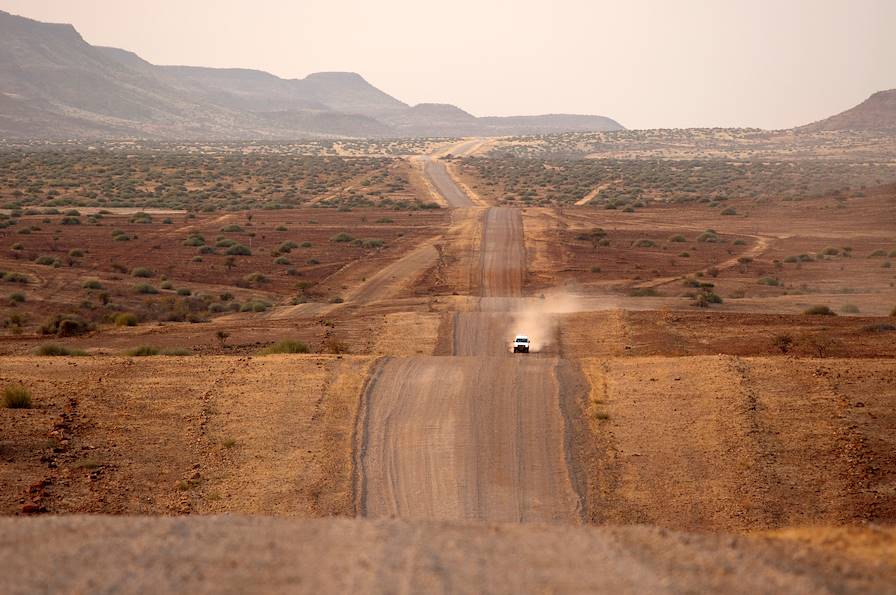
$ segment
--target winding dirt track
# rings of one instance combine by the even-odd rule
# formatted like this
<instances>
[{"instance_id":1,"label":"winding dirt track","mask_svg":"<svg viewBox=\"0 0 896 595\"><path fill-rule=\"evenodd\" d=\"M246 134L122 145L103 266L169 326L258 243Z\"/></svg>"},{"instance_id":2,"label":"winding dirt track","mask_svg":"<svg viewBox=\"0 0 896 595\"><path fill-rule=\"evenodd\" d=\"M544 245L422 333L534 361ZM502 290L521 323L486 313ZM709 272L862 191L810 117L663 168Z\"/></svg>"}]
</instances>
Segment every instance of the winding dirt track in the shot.
<instances>
[{"instance_id":1,"label":"winding dirt track","mask_svg":"<svg viewBox=\"0 0 896 595\"><path fill-rule=\"evenodd\" d=\"M577 523L580 519L580 501L572 486L566 462L564 423L559 397L558 362L555 358L511 356L508 352L513 310L520 299L525 265L522 221L518 209L491 208L484 211L477 286L481 297L478 310L454 314L454 356L387 359L381 362L366 391L356 435L356 507L362 516L422 519L469 519L495 521ZM452 204L460 205L462 192L442 168L432 181Z\"/></svg>"}]
</instances>

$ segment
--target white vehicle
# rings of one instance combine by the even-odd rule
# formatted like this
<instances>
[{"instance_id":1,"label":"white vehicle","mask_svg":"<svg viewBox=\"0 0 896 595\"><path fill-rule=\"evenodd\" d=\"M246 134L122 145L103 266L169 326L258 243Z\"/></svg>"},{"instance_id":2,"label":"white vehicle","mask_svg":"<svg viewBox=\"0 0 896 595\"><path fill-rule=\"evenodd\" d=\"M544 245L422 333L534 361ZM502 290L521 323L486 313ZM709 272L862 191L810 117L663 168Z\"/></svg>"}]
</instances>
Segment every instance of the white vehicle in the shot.
<instances>
[{"instance_id":1,"label":"white vehicle","mask_svg":"<svg viewBox=\"0 0 896 595\"><path fill-rule=\"evenodd\" d=\"M523 335L517 335L513 342L513 353L529 353L530 349L530 341L528 337Z\"/></svg>"}]
</instances>

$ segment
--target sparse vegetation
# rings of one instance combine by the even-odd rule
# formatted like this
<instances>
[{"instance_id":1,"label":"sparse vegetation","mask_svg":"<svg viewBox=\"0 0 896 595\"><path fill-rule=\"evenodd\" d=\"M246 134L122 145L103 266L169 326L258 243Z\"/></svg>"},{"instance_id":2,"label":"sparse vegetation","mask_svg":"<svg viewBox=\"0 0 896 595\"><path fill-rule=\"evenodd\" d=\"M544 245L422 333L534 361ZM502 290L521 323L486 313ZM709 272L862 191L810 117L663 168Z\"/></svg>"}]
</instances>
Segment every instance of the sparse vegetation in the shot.
<instances>
[{"instance_id":1,"label":"sparse vegetation","mask_svg":"<svg viewBox=\"0 0 896 595\"><path fill-rule=\"evenodd\" d=\"M83 356L87 354L84 351L67 347L59 344L45 344L40 346L35 350L35 354L39 356Z\"/></svg>"},{"instance_id":2,"label":"sparse vegetation","mask_svg":"<svg viewBox=\"0 0 896 595\"><path fill-rule=\"evenodd\" d=\"M31 407L32 403L32 397L31 392L21 385L17 384L4 386L3 395L3 407L10 409L26 409Z\"/></svg>"},{"instance_id":3,"label":"sparse vegetation","mask_svg":"<svg viewBox=\"0 0 896 595\"><path fill-rule=\"evenodd\" d=\"M262 355L283 354L302 354L309 353L310 350L306 344L300 341L292 340L283 340L267 347L260 352Z\"/></svg>"}]
</instances>

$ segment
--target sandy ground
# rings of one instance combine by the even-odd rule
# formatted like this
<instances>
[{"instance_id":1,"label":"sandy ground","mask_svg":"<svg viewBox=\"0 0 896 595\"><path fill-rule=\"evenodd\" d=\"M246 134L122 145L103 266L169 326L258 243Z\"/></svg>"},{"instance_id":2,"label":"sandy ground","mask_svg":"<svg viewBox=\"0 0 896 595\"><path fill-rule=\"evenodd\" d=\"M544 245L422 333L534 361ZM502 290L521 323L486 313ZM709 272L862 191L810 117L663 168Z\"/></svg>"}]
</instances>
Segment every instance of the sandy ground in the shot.
<instances>
[{"instance_id":1,"label":"sandy ground","mask_svg":"<svg viewBox=\"0 0 896 595\"><path fill-rule=\"evenodd\" d=\"M146 514L205 512L248 512L303 516L347 515L353 512L351 489L352 428L357 411L358 397L372 360L366 357L298 356L249 357L73 358L4 358L0 378L2 384L12 381L31 387L37 397L34 408L22 411L0 409L0 421L6 429L0 441L0 454L6 462L0 468L0 504L6 515L20 510L25 503L33 503L53 513L80 512Z\"/></svg>"}]
</instances>

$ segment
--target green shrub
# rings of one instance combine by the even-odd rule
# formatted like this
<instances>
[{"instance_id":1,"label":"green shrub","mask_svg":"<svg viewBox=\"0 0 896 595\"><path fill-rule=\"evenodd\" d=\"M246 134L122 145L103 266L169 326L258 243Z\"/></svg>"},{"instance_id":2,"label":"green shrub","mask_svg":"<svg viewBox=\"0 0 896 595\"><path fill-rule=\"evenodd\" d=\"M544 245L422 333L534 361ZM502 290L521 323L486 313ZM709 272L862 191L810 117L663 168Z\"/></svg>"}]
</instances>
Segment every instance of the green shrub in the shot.
<instances>
[{"instance_id":1,"label":"green shrub","mask_svg":"<svg viewBox=\"0 0 896 595\"><path fill-rule=\"evenodd\" d=\"M836 316L836 314L831 308L825 305L816 305L811 307L804 311L804 314L809 315Z\"/></svg>"},{"instance_id":2,"label":"green shrub","mask_svg":"<svg viewBox=\"0 0 896 595\"><path fill-rule=\"evenodd\" d=\"M245 231L241 226L234 224L222 227L220 231L224 233L236 233Z\"/></svg>"},{"instance_id":3,"label":"green shrub","mask_svg":"<svg viewBox=\"0 0 896 595\"><path fill-rule=\"evenodd\" d=\"M851 304L844 304L840 309L841 313L854 314L859 314L860 310L857 305Z\"/></svg>"},{"instance_id":4,"label":"green shrub","mask_svg":"<svg viewBox=\"0 0 896 595\"><path fill-rule=\"evenodd\" d=\"M274 264L281 265L289 265L291 264L289 259L283 256L280 256L273 260Z\"/></svg>"},{"instance_id":5,"label":"green shrub","mask_svg":"<svg viewBox=\"0 0 896 595\"><path fill-rule=\"evenodd\" d=\"M23 409L30 408L32 404L32 397L30 392L23 386L15 384L6 386L3 391L3 404L5 408L14 409Z\"/></svg>"},{"instance_id":6,"label":"green shrub","mask_svg":"<svg viewBox=\"0 0 896 595\"><path fill-rule=\"evenodd\" d=\"M26 295L20 292L15 292L11 294L10 293L9 298L10 302L15 303L24 303L26 300Z\"/></svg>"},{"instance_id":7,"label":"green shrub","mask_svg":"<svg viewBox=\"0 0 896 595\"><path fill-rule=\"evenodd\" d=\"M149 278L154 276L153 271L145 267L137 267L131 270L131 276L142 278Z\"/></svg>"},{"instance_id":8,"label":"green shrub","mask_svg":"<svg viewBox=\"0 0 896 595\"><path fill-rule=\"evenodd\" d=\"M886 255L886 251L884 250L879 249L874 251L867 257L871 258L876 257L885 257Z\"/></svg>"},{"instance_id":9,"label":"green shrub","mask_svg":"<svg viewBox=\"0 0 896 595\"><path fill-rule=\"evenodd\" d=\"M188 237L183 243L183 245L188 246L196 247L205 245L206 242L202 236L198 234L195 234Z\"/></svg>"},{"instance_id":10,"label":"green shrub","mask_svg":"<svg viewBox=\"0 0 896 595\"><path fill-rule=\"evenodd\" d=\"M655 289L649 288L633 288L629 293L629 297L654 297L659 295Z\"/></svg>"},{"instance_id":11,"label":"green shrub","mask_svg":"<svg viewBox=\"0 0 896 595\"><path fill-rule=\"evenodd\" d=\"M239 244L235 244L229 248L226 252L227 255L238 256L251 256L251 251L248 247Z\"/></svg>"},{"instance_id":12,"label":"green shrub","mask_svg":"<svg viewBox=\"0 0 896 595\"><path fill-rule=\"evenodd\" d=\"M729 207L721 211L721 215L730 216L736 215L737 213L736 209L732 207Z\"/></svg>"},{"instance_id":13,"label":"green shrub","mask_svg":"<svg viewBox=\"0 0 896 595\"><path fill-rule=\"evenodd\" d=\"M347 243L353 241L354 239L352 236L344 232L340 232L340 233L333 236L329 239L333 242L340 243Z\"/></svg>"},{"instance_id":14,"label":"green shrub","mask_svg":"<svg viewBox=\"0 0 896 595\"><path fill-rule=\"evenodd\" d=\"M656 243L649 239L640 239L636 241L635 246L641 248L651 248L656 247Z\"/></svg>"},{"instance_id":15,"label":"green shrub","mask_svg":"<svg viewBox=\"0 0 896 595\"><path fill-rule=\"evenodd\" d=\"M138 320L135 314L126 312L116 314L113 320L115 326L137 326Z\"/></svg>"},{"instance_id":16,"label":"green shrub","mask_svg":"<svg viewBox=\"0 0 896 595\"><path fill-rule=\"evenodd\" d=\"M83 356L87 354L84 351L70 348L57 344L45 344L40 346L36 349L35 354L39 356Z\"/></svg>"},{"instance_id":17,"label":"green shrub","mask_svg":"<svg viewBox=\"0 0 896 595\"><path fill-rule=\"evenodd\" d=\"M668 240L671 242L678 242L676 243L686 242L687 240L684 235L678 234L673 236Z\"/></svg>"},{"instance_id":18,"label":"green shrub","mask_svg":"<svg viewBox=\"0 0 896 595\"><path fill-rule=\"evenodd\" d=\"M260 352L262 355L281 354L300 354L309 353L310 350L306 344L300 341L285 340L274 344L266 348Z\"/></svg>"},{"instance_id":19,"label":"green shrub","mask_svg":"<svg viewBox=\"0 0 896 595\"><path fill-rule=\"evenodd\" d=\"M278 246L277 251L283 253L288 253L299 246L296 243L291 241L287 241L282 243Z\"/></svg>"},{"instance_id":20,"label":"green shrub","mask_svg":"<svg viewBox=\"0 0 896 595\"><path fill-rule=\"evenodd\" d=\"M763 285L774 286L778 286L781 284L779 280L771 277L763 277L759 279L758 283Z\"/></svg>"},{"instance_id":21,"label":"green shrub","mask_svg":"<svg viewBox=\"0 0 896 595\"><path fill-rule=\"evenodd\" d=\"M82 250L78 249L73 249L69 251L68 256L72 258L80 258L84 256L84 254Z\"/></svg>"},{"instance_id":22,"label":"green shrub","mask_svg":"<svg viewBox=\"0 0 896 595\"><path fill-rule=\"evenodd\" d=\"M52 266L57 267L61 264L59 260L51 256L43 255L36 258L34 262L39 265L48 266Z\"/></svg>"},{"instance_id":23,"label":"green shrub","mask_svg":"<svg viewBox=\"0 0 896 595\"><path fill-rule=\"evenodd\" d=\"M187 297L185 296L189 296L193 293L192 292L189 288L179 288L176 293L180 296Z\"/></svg>"},{"instance_id":24,"label":"green shrub","mask_svg":"<svg viewBox=\"0 0 896 595\"><path fill-rule=\"evenodd\" d=\"M141 284L136 286L135 287L135 292L139 294L147 294L145 295L153 294L157 294L158 290L151 285L147 284Z\"/></svg>"},{"instance_id":25,"label":"green shrub","mask_svg":"<svg viewBox=\"0 0 896 595\"><path fill-rule=\"evenodd\" d=\"M260 299L251 299L240 306L239 304L235 305L243 312L254 312L258 313L267 311L271 307L271 303Z\"/></svg>"}]
</instances>

